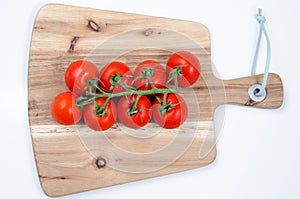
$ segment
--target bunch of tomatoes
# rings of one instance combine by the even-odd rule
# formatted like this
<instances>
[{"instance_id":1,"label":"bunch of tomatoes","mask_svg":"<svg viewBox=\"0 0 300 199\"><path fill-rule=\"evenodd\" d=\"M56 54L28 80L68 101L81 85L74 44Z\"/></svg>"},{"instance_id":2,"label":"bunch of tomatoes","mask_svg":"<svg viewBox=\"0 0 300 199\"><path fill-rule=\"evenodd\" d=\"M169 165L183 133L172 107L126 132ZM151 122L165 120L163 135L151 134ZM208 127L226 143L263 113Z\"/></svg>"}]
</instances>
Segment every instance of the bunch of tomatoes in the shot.
<instances>
[{"instance_id":1,"label":"bunch of tomatoes","mask_svg":"<svg viewBox=\"0 0 300 199\"><path fill-rule=\"evenodd\" d=\"M83 119L84 123L93 130L100 131L106 130L113 126L118 120L127 127L136 129L144 126L152 120L162 127L170 129L179 127L186 119L188 114L188 110L186 102L179 94L179 87L187 87L192 85L198 80L201 70L201 66L199 61L195 55L186 51L180 51L171 55L166 63L166 67L154 60L146 60L138 64L133 73L125 63L115 61L105 65L99 72L96 65L91 62L84 60L79 60L70 64L65 73L65 83L70 91L58 94L53 100L51 107L51 113L54 120L59 123L65 125L71 125L77 123Z\"/></svg>"}]
</instances>

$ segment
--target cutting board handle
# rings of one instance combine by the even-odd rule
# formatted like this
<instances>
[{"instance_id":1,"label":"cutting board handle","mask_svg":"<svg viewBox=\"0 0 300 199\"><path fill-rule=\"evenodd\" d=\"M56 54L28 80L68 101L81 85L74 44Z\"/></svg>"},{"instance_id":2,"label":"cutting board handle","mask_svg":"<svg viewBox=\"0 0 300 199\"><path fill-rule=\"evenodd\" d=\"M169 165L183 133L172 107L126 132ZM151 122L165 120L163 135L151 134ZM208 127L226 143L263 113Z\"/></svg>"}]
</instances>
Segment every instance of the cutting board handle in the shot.
<instances>
[{"instance_id":1,"label":"cutting board handle","mask_svg":"<svg viewBox=\"0 0 300 199\"><path fill-rule=\"evenodd\" d=\"M282 81L279 75L272 73L270 73L268 77L267 88L266 86L267 95L263 102L255 102L251 100L248 94L248 90L252 85L257 83L261 84L263 80L263 74L254 76L240 78L236 79L228 80L223 80L225 89L226 97L226 104L236 104L240 105L256 107L261 108L266 108L273 109L278 108L282 105L283 101L283 86Z\"/></svg>"}]
</instances>

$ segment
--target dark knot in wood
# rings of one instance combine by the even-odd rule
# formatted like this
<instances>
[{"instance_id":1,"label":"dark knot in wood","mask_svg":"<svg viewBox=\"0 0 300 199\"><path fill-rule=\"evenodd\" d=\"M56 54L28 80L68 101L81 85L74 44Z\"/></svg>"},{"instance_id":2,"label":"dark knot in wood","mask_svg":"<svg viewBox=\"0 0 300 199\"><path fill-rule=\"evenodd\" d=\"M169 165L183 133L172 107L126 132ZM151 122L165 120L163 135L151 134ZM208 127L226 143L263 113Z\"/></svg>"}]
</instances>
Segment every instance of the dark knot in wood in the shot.
<instances>
[{"instance_id":1,"label":"dark knot in wood","mask_svg":"<svg viewBox=\"0 0 300 199\"><path fill-rule=\"evenodd\" d=\"M74 36L72 40L71 41L70 46L68 51L69 53L73 53L74 51L75 46L79 39L79 37L78 36Z\"/></svg>"},{"instance_id":2,"label":"dark knot in wood","mask_svg":"<svg viewBox=\"0 0 300 199\"><path fill-rule=\"evenodd\" d=\"M107 163L105 159L101 157L98 157L95 162L96 165L98 169L100 169L106 166L106 162Z\"/></svg>"},{"instance_id":3,"label":"dark knot in wood","mask_svg":"<svg viewBox=\"0 0 300 199\"><path fill-rule=\"evenodd\" d=\"M101 31L101 27L94 21L92 20L88 20L88 27L92 30L96 32L100 32Z\"/></svg>"},{"instance_id":4,"label":"dark knot in wood","mask_svg":"<svg viewBox=\"0 0 300 199\"><path fill-rule=\"evenodd\" d=\"M250 98L249 98L245 104L243 105L248 106L252 106L256 104L258 102L256 102Z\"/></svg>"},{"instance_id":5,"label":"dark knot in wood","mask_svg":"<svg viewBox=\"0 0 300 199\"><path fill-rule=\"evenodd\" d=\"M149 36L153 35L154 32L152 28L150 28L146 29L143 33L144 35L148 37Z\"/></svg>"}]
</instances>

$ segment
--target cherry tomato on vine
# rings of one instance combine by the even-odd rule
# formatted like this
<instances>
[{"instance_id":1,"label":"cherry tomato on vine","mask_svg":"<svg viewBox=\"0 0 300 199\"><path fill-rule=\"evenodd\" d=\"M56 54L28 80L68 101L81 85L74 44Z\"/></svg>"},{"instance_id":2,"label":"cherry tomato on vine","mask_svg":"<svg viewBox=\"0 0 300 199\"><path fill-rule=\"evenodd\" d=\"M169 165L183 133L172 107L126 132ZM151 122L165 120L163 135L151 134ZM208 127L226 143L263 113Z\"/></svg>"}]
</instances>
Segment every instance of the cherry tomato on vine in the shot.
<instances>
[{"instance_id":1,"label":"cherry tomato on vine","mask_svg":"<svg viewBox=\"0 0 300 199\"><path fill-rule=\"evenodd\" d=\"M167 72L169 80L172 76L172 72L174 72L179 75L177 76L178 84L181 87L187 87L193 85L198 79L200 75L201 71L201 66L199 61L197 57L191 53L186 51L180 51L171 55L167 63Z\"/></svg>"},{"instance_id":2,"label":"cherry tomato on vine","mask_svg":"<svg viewBox=\"0 0 300 199\"><path fill-rule=\"evenodd\" d=\"M86 92L84 89L86 85L88 80L92 78L97 78L98 76L98 70L96 66L92 63L88 61L83 60L79 60L70 64L65 73L65 81L68 88L75 93L79 95L85 94Z\"/></svg>"},{"instance_id":3,"label":"cherry tomato on vine","mask_svg":"<svg viewBox=\"0 0 300 199\"><path fill-rule=\"evenodd\" d=\"M71 92L65 92L58 94L53 100L51 106L51 113L54 120L59 123L65 125L71 125L76 123L81 120L82 115L82 111L76 106L76 102L77 96Z\"/></svg>"},{"instance_id":4,"label":"cherry tomato on vine","mask_svg":"<svg viewBox=\"0 0 300 199\"><path fill-rule=\"evenodd\" d=\"M107 92L111 92L116 93L120 92L125 91L124 86L126 87L130 87L131 85L133 76L132 73L127 65L121 62L112 62L104 66L100 71L99 80L99 84L102 89Z\"/></svg>"},{"instance_id":5,"label":"cherry tomato on vine","mask_svg":"<svg viewBox=\"0 0 300 199\"><path fill-rule=\"evenodd\" d=\"M151 103L146 96L142 95L138 100L137 96L138 95L132 95L128 97L124 96L119 100L118 105L118 117L121 122L126 126L130 128L139 128L145 126L151 119ZM135 101L136 103L136 107L134 107L134 106ZM137 99L138 101L136 102Z\"/></svg>"},{"instance_id":6,"label":"cherry tomato on vine","mask_svg":"<svg viewBox=\"0 0 300 199\"><path fill-rule=\"evenodd\" d=\"M105 103L107 99L108 98L97 98L94 103L92 103L86 106L83 113L84 117L85 124L91 128L92 129L98 131L103 131L108 129L114 125L116 121L117 117L117 115L116 106L112 100L109 100L106 107L102 110L100 110L101 108Z\"/></svg>"},{"instance_id":7,"label":"cherry tomato on vine","mask_svg":"<svg viewBox=\"0 0 300 199\"><path fill-rule=\"evenodd\" d=\"M188 114L188 110L187 105L183 98L179 95L178 94L170 93L171 94L167 94L166 101L166 105L162 105L164 100L164 95L162 94L158 96L159 100L157 99L154 100L152 110L153 108L153 117L155 122L159 125L164 128L171 129L179 127L180 125L184 123L186 119Z\"/></svg>"},{"instance_id":8,"label":"cherry tomato on vine","mask_svg":"<svg viewBox=\"0 0 300 199\"><path fill-rule=\"evenodd\" d=\"M164 88L166 81L166 71L164 67L158 62L154 60L146 60L142 62L136 67L136 68L134 72L134 78L137 78L135 82L134 83L135 87L139 90L151 90L152 88L148 78L151 78L151 80L154 86L158 88Z\"/></svg>"}]
</instances>

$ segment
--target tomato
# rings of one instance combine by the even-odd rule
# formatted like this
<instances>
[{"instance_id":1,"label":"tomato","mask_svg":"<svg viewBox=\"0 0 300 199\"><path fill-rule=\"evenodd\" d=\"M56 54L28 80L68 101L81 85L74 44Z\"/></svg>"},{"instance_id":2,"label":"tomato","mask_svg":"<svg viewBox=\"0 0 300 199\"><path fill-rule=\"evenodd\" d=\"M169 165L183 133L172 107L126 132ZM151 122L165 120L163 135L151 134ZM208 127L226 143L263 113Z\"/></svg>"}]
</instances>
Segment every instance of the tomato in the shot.
<instances>
[{"instance_id":1,"label":"tomato","mask_svg":"<svg viewBox=\"0 0 300 199\"><path fill-rule=\"evenodd\" d=\"M121 92L126 90L120 85L119 80L123 85L130 86L131 86L133 74L132 73L127 65L121 62L111 62L102 68L100 72L99 78L100 86L100 87L105 90L103 91L116 93ZM112 88L112 81L116 83L114 89L110 89ZM126 77L123 76L125 75Z\"/></svg>"},{"instance_id":2,"label":"tomato","mask_svg":"<svg viewBox=\"0 0 300 199\"><path fill-rule=\"evenodd\" d=\"M189 52L185 51L180 51L171 55L167 63L167 73L169 77L167 78L170 78L172 74L172 70L176 67L179 67L180 71L177 72L179 72L179 76L177 78L178 82L178 86L183 87L187 87L193 85L198 79L200 75L201 71L201 66L199 61L196 56Z\"/></svg>"},{"instance_id":3,"label":"tomato","mask_svg":"<svg viewBox=\"0 0 300 199\"><path fill-rule=\"evenodd\" d=\"M133 105L135 100L137 100L137 95L133 95L128 97L124 96L119 100L118 105L118 116L120 121L126 126L130 128L139 128L145 126L151 119L151 103L146 96L142 95L138 100L136 105L136 109L133 109Z\"/></svg>"},{"instance_id":4,"label":"tomato","mask_svg":"<svg viewBox=\"0 0 300 199\"><path fill-rule=\"evenodd\" d=\"M95 110L96 112L96 107L94 103L92 103L86 106L83 113L84 117L85 124L89 126L92 129L98 131L103 131L108 129L113 126L116 121L117 117L117 115L116 106L112 100L110 100L107 105L106 113L101 116L96 115ZM102 106L106 101L107 98L98 98L94 101L97 103L98 107L102 107Z\"/></svg>"},{"instance_id":5,"label":"tomato","mask_svg":"<svg viewBox=\"0 0 300 199\"><path fill-rule=\"evenodd\" d=\"M59 123L65 125L71 125L76 123L81 120L82 115L82 111L76 106L76 102L77 96L71 92L64 92L59 94L53 99L53 101L51 107L51 113L54 120Z\"/></svg>"},{"instance_id":6,"label":"tomato","mask_svg":"<svg viewBox=\"0 0 300 199\"><path fill-rule=\"evenodd\" d=\"M88 61L83 60L79 60L70 64L65 73L65 81L68 88L75 93L79 95L82 95L86 93L84 89L86 85L88 80L92 78L97 78L98 76L98 70L96 66L92 63Z\"/></svg>"},{"instance_id":7,"label":"tomato","mask_svg":"<svg viewBox=\"0 0 300 199\"><path fill-rule=\"evenodd\" d=\"M178 94L170 93L171 94L167 94L166 100L167 104L166 106L162 107L161 102L163 102L164 97L163 93L157 97L161 100L156 99L154 100L152 110L153 108L153 117L155 122L162 127L169 129L177 128L178 127L182 124L183 124L186 119L188 114L188 110L187 105L183 98L179 95Z\"/></svg>"},{"instance_id":8,"label":"tomato","mask_svg":"<svg viewBox=\"0 0 300 199\"><path fill-rule=\"evenodd\" d=\"M152 88L148 79L145 77L147 72L151 77L152 82L155 87L160 88L164 88L166 81L166 73L165 69L159 62L152 60L146 60L142 62L135 68L134 75L135 78L145 76L142 78L138 78L134 83L135 87L139 90L151 90Z\"/></svg>"}]
</instances>

